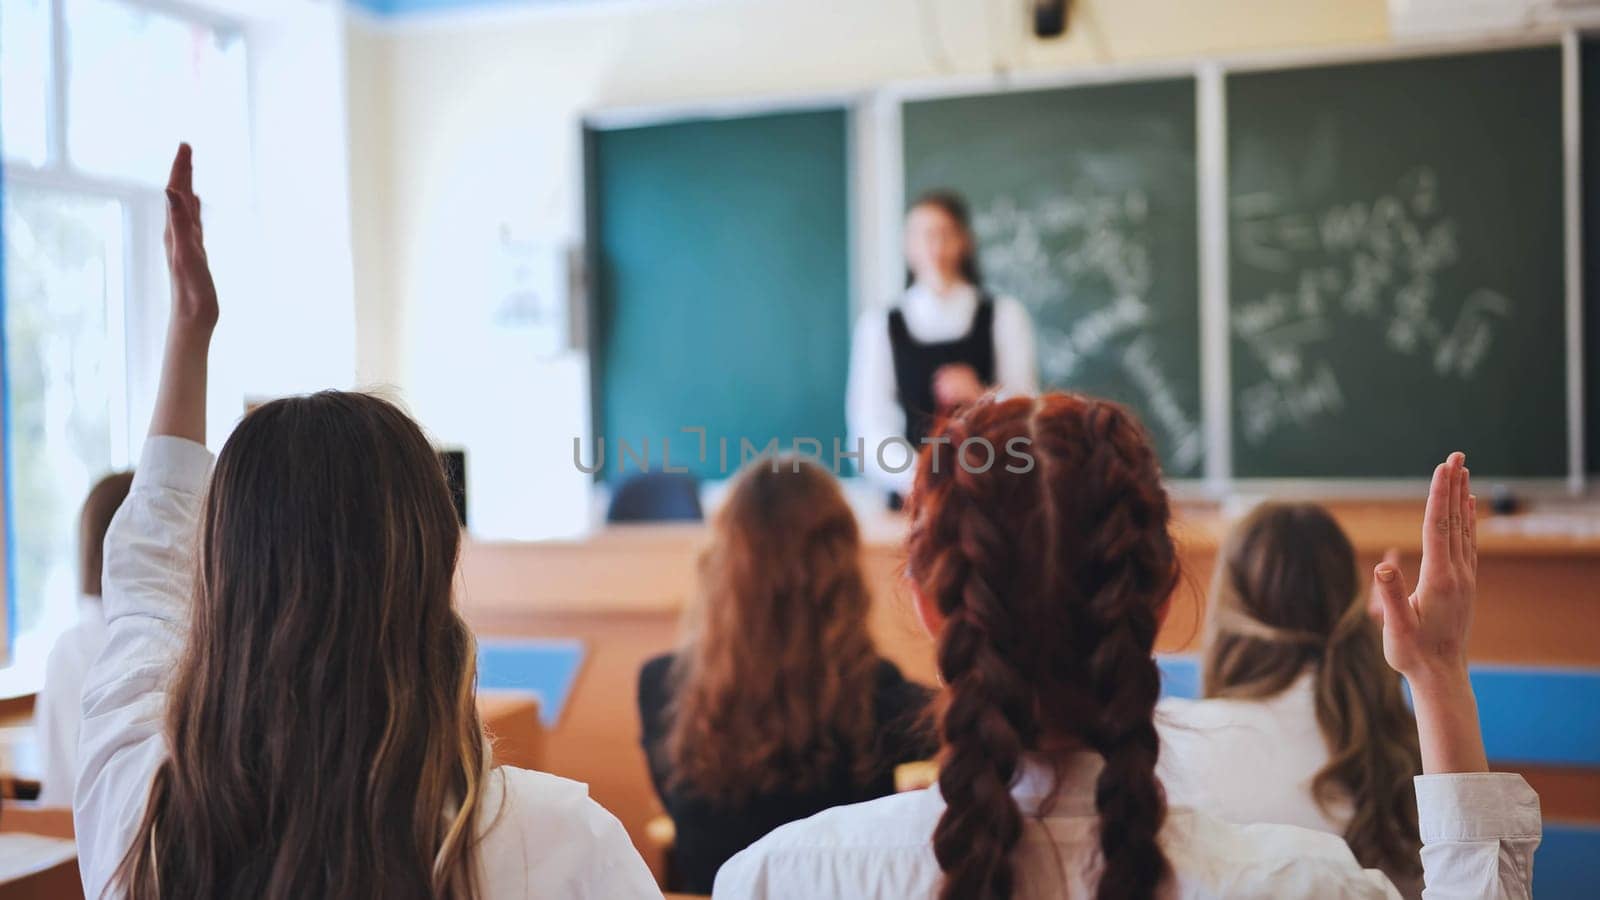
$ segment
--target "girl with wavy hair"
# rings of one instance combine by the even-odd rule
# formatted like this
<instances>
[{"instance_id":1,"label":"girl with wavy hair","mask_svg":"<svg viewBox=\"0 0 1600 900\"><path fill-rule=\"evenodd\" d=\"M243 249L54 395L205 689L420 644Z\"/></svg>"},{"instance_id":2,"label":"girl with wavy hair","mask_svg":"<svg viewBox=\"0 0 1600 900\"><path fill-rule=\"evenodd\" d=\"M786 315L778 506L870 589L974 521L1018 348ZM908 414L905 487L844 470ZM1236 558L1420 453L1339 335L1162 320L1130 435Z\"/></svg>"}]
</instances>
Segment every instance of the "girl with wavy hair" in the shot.
<instances>
[{"instance_id":1,"label":"girl with wavy hair","mask_svg":"<svg viewBox=\"0 0 1600 900\"><path fill-rule=\"evenodd\" d=\"M212 467L204 442L208 351L219 308L203 245L188 146L180 148L169 185L166 244L173 285L172 316L150 433L129 494L106 537L103 585L109 633L105 650L86 678L75 826L86 896L150 900L419 898L660 897L618 821L588 798L585 786L540 773L492 766L475 705L475 642L451 603L460 532L442 466L420 429L396 407L374 397L337 391L269 403L243 418Z\"/></svg>"},{"instance_id":2,"label":"girl with wavy hair","mask_svg":"<svg viewBox=\"0 0 1600 900\"><path fill-rule=\"evenodd\" d=\"M930 789L834 809L778 829L724 865L716 882L718 898L805 898L987 900L1006 898L1395 898L1399 894L1384 873L1362 868L1343 839L1291 826L1235 826L1169 803L1156 773L1160 750L1154 714L1161 683L1152 648L1179 572L1168 501L1149 439L1130 413L1118 405L1069 394L979 402L948 420L919 462L907 551L919 616L934 636L942 683L940 780ZM1414 689L1424 772L1416 782L1426 878L1439 897L1526 898L1540 827L1537 797L1518 775L1488 773L1463 649L1475 588L1476 552L1465 458L1456 454L1435 470L1424 522L1425 554L1417 590L1408 593L1398 569L1385 563L1373 573L1384 605L1384 656Z\"/></svg>"},{"instance_id":3,"label":"girl with wavy hair","mask_svg":"<svg viewBox=\"0 0 1600 900\"><path fill-rule=\"evenodd\" d=\"M1408 897L1420 893L1420 842L1413 777L1422 772L1416 722L1405 700L1399 676L1384 661L1381 630L1368 614L1353 547L1333 516L1316 504L1265 503L1234 527L1221 551L1209 602L1202 664L1204 700L1164 700L1156 717L1163 742L1161 776L1171 799L1239 824L1260 822L1298 825L1342 835L1361 864L1384 870Z\"/></svg>"},{"instance_id":4,"label":"girl with wavy hair","mask_svg":"<svg viewBox=\"0 0 1600 900\"><path fill-rule=\"evenodd\" d=\"M867 627L871 601L862 572L858 524L835 479L821 467L796 456L754 460L737 476L713 523L712 540L699 562L699 594L689 609L682 647L648 662L639 676L639 702L644 745L656 789L676 828L673 888L709 894L717 870L728 858L776 827L833 806L884 796L894 791L893 770L897 764L932 757L936 747L919 721L930 697L927 689L905 680L893 664L879 657Z\"/></svg>"}]
</instances>

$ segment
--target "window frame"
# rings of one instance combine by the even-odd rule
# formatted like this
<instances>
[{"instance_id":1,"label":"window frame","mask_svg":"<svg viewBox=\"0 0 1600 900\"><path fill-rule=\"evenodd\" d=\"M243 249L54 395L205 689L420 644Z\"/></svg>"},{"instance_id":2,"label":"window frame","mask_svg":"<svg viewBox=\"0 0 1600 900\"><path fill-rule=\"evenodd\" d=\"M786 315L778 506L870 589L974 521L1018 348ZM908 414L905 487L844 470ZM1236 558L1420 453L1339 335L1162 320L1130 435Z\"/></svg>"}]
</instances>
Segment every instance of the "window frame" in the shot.
<instances>
[{"instance_id":1,"label":"window frame","mask_svg":"<svg viewBox=\"0 0 1600 900\"><path fill-rule=\"evenodd\" d=\"M50 51L45 112L46 150L43 165L6 157L0 143L0 201L16 187L115 201L122 207L123 281L120 299L105 310L109 342L119 357L109 362L123 375L110 394L111 464L116 469L131 468L138 449L130 414L130 389L138 375L159 366L159 359L143 359L133 340L160 309L156 305L166 290L160 230L165 214L164 196L159 188L84 172L72 160L69 146L71 69L68 57L67 0L43 0L48 6ZM10 665L18 635L17 540L14 501L10 396L0 380L0 539L3 543L0 565L0 590L4 590L3 619L0 623L0 665ZM116 0L123 5L176 18L243 40L247 57L251 51L250 30L243 24L192 4L173 0ZM0 379L8 372L3 243L0 239ZM247 69L246 102L254 106L254 89Z\"/></svg>"}]
</instances>

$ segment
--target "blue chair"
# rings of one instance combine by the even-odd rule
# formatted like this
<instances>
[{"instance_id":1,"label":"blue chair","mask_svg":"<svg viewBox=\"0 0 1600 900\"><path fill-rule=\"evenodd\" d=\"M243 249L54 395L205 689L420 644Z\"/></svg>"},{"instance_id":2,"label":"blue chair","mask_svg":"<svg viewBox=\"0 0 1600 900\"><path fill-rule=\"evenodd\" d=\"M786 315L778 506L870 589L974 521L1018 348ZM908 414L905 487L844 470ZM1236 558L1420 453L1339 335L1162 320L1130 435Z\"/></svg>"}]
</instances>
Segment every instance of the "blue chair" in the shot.
<instances>
[{"instance_id":1,"label":"blue chair","mask_svg":"<svg viewBox=\"0 0 1600 900\"><path fill-rule=\"evenodd\" d=\"M617 485L611 499L606 520L612 523L674 521L701 521L703 517L699 494L699 482L694 476L685 473L649 472L630 475Z\"/></svg>"}]
</instances>

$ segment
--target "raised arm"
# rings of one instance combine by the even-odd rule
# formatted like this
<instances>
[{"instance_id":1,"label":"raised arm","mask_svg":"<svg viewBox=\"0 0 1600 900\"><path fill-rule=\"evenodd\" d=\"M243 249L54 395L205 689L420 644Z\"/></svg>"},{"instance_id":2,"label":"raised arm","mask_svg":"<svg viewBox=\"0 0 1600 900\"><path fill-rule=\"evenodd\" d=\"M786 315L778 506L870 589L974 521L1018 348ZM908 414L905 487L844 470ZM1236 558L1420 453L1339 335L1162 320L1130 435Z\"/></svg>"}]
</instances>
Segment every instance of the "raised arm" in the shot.
<instances>
[{"instance_id":1,"label":"raised arm","mask_svg":"<svg viewBox=\"0 0 1600 900\"><path fill-rule=\"evenodd\" d=\"M1531 897L1532 856L1542 836L1538 797L1520 776L1490 773L1469 674L1466 647L1476 589L1477 555L1475 520L1476 504L1463 454L1455 453L1434 471L1424 517L1423 558L1416 590L1409 593L1399 567L1387 559L1374 570L1374 593L1381 601L1385 658L1410 684L1418 726L1424 774L1416 780L1427 899Z\"/></svg>"},{"instance_id":2,"label":"raised arm","mask_svg":"<svg viewBox=\"0 0 1600 900\"><path fill-rule=\"evenodd\" d=\"M1415 703L1424 770L1426 774L1487 772L1488 767L1468 672L1466 645L1476 587L1475 499L1470 493L1470 477L1463 454L1455 453L1435 470L1425 511L1421 571L1415 592L1407 592L1405 578L1397 566L1387 560L1376 568L1374 592L1382 601L1385 659L1409 682Z\"/></svg>"},{"instance_id":3,"label":"raised arm","mask_svg":"<svg viewBox=\"0 0 1600 900\"><path fill-rule=\"evenodd\" d=\"M85 677L74 820L81 875L88 897L104 895L142 819L154 774L167 756L164 726L170 680L180 660L189 632L196 540L211 460L205 446L206 355L217 314L216 297L201 241L198 203L191 189L190 151L185 145L175 159L168 194L167 253L173 281L173 307L158 397L147 441L129 494L107 533L102 587L108 623L107 646Z\"/></svg>"}]
</instances>

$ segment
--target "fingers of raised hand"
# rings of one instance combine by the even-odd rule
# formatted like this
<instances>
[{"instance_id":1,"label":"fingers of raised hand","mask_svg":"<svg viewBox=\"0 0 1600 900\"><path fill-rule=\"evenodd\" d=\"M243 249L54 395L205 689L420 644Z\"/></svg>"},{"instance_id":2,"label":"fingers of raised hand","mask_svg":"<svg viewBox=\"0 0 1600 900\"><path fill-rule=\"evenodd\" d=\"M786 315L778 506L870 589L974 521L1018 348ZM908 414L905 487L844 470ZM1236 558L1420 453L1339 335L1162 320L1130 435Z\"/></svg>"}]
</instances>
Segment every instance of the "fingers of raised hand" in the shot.
<instances>
[{"instance_id":1,"label":"fingers of raised hand","mask_svg":"<svg viewBox=\"0 0 1600 900\"><path fill-rule=\"evenodd\" d=\"M1468 509L1470 492L1469 483L1469 473L1465 465L1465 455L1458 453L1453 455L1456 461L1454 477L1454 488L1452 507L1456 517L1455 522L1456 527L1452 529L1453 549L1453 560L1458 567L1464 567L1468 560Z\"/></svg>"},{"instance_id":2,"label":"fingers of raised hand","mask_svg":"<svg viewBox=\"0 0 1600 900\"><path fill-rule=\"evenodd\" d=\"M167 187L169 229L175 227L182 232L192 232L199 235L201 203L193 190L193 174L192 149L187 143L181 144L174 159Z\"/></svg>"},{"instance_id":3,"label":"fingers of raised hand","mask_svg":"<svg viewBox=\"0 0 1600 900\"><path fill-rule=\"evenodd\" d=\"M1468 493L1467 513L1465 522L1466 528L1466 539L1468 554L1468 563L1475 578L1477 565L1477 540L1476 515L1477 501L1476 496ZM1467 486L1470 492L1470 475Z\"/></svg>"},{"instance_id":4,"label":"fingers of raised hand","mask_svg":"<svg viewBox=\"0 0 1600 900\"><path fill-rule=\"evenodd\" d=\"M1425 575L1446 564L1450 555L1449 543L1450 517L1450 500L1452 468L1450 463L1446 462L1435 468L1426 504L1422 539L1423 549L1423 568Z\"/></svg>"},{"instance_id":5,"label":"fingers of raised hand","mask_svg":"<svg viewBox=\"0 0 1600 900\"><path fill-rule=\"evenodd\" d=\"M1399 567L1386 561L1375 568L1372 589L1375 604L1381 608L1383 629L1393 635L1403 635L1410 631L1416 618L1416 613L1410 602L1404 576Z\"/></svg>"},{"instance_id":6,"label":"fingers of raised hand","mask_svg":"<svg viewBox=\"0 0 1600 900\"><path fill-rule=\"evenodd\" d=\"M167 187L169 193L175 192L184 196L193 196L192 184L193 169L192 164L192 148L186 143L181 143L174 158Z\"/></svg>"}]
</instances>

